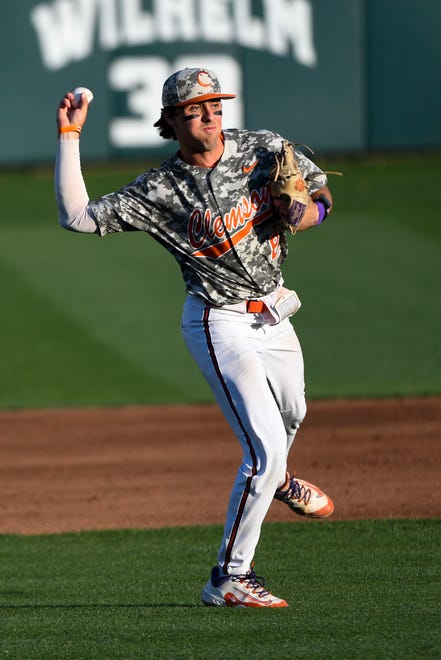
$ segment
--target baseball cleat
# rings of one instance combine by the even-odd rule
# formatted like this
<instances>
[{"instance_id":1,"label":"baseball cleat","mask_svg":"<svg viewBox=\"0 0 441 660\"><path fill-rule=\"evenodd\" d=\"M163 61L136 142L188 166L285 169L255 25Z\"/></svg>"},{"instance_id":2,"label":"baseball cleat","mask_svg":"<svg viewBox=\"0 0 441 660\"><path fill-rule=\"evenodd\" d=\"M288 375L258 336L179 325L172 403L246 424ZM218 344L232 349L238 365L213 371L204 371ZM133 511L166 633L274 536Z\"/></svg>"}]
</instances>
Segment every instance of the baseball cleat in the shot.
<instances>
[{"instance_id":1,"label":"baseball cleat","mask_svg":"<svg viewBox=\"0 0 441 660\"><path fill-rule=\"evenodd\" d=\"M285 502L295 513L303 516L315 518L324 518L329 516L333 513L334 507L333 500L316 486L306 481L290 475L287 472L287 481L283 487L277 490L274 497L278 500Z\"/></svg>"},{"instance_id":2,"label":"baseball cleat","mask_svg":"<svg viewBox=\"0 0 441 660\"><path fill-rule=\"evenodd\" d=\"M288 603L284 600L277 598L264 588L265 582L263 578L257 576L253 570L241 575L225 575L219 566L215 566L212 570L211 576L207 583L202 593L202 600L205 605L209 606L232 607L245 607L254 608L269 607L276 608L288 607Z\"/></svg>"}]
</instances>

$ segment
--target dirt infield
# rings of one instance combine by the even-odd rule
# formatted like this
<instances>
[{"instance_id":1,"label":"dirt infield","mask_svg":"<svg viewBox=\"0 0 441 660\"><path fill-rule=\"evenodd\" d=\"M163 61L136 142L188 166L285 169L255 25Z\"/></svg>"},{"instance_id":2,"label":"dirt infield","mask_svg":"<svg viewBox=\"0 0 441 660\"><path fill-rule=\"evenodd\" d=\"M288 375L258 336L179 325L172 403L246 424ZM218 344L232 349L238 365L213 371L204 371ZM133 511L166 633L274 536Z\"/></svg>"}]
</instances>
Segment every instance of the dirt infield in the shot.
<instances>
[{"instance_id":1,"label":"dirt infield","mask_svg":"<svg viewBox=\"0 0 441 660\"><path fill-rule=\"evenodd\" d=\"M216 406L122 407L114 408L0 411L0 533L45 533L91 529L138 528L215 523L223 523L229 493L240 459L239 446ZM416 399L312 401L291 457L291 469L295 463L298 475L319 485L333 497L335 504L333 519L441 517L441 397ZM274 502L268 516L269 520L304 522L281 503Z\"/></svg>"}]
</instances>

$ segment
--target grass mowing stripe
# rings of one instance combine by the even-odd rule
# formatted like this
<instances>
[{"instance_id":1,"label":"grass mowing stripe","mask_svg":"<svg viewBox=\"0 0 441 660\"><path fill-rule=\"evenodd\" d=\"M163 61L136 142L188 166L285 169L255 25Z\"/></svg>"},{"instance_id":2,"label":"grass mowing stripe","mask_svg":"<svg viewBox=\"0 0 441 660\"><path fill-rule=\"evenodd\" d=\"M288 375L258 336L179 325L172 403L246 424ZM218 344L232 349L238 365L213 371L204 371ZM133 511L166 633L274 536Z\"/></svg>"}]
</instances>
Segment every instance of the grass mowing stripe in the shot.
<instances>
[{"instance_id":1,"label":"grass mowing stripe","mask_svg":"<svg viewBox=\"0 0 441 660\"><path fill-rule=\"evenodd\" d=\"M159 384L157 377L150 374L146 368L140 369L103 343L96 340L87 325L81 325L69 317L66 307L61 308L37 290L30 279L26 280L0 262L0 278L9 285L0 289L0 306L3 310L1 329L3 352L0 373L0 406L10 408L25 406L89 405L96 400L96 388L101 394L102 399L111 403L143 402L139 392L155 390ZM172 389L168 385L157 395L159 401L167 403Z\"/></svg>"},{"instance_id":2,"label":"grass mowing stripe","mask_svg":"<svg viewBox=\"0 0 441 660\"><path fill-rule=\"evenodd\" d=\"M431 364L441 362L441 347L437 340L441 317L441 307L433 295L439 279L439 245L424 234L417 237L407 225L400 230L400 249L396 249L396 226L380 214L373 216L361 212L357 218L356 232L350 230L352 219L345 214L332 226L324 227L320 234L303 234L292 252L293 259L287 267L291 282L300 281L299 290L304 306L293 321L302 342L306 360L307 382L311 396L325 396L331 390L335 396L386 396L393 392L404 395L438 393L440 381ZM373 222L381 224L381 239L372 229ZM311 269L308 264L316 262L318 257L321 263L321 270Z\"/></svg>"},{"instance_id":3,"label":"grass mowing stripe","mask_svg":"<svg viewBox=\"0 0 441 660\"><path fill-rule=\"evenodd\" d=\"M2 619L1 656L34 658L171 657L220 658L234 656L251 657L347 658L438 657L441 649L438 545L441 540L440 520L389 521L272 523L265 525L256 559L257 572L262 571L275 594L286 597L291 606L286 610L246 610L203 608L198 599L214 559L221 532L219 526L143 531L117 531L30 537L6 535L0 538L3 573L0 590L0 615Z\"/></svg>"}]
</instances>

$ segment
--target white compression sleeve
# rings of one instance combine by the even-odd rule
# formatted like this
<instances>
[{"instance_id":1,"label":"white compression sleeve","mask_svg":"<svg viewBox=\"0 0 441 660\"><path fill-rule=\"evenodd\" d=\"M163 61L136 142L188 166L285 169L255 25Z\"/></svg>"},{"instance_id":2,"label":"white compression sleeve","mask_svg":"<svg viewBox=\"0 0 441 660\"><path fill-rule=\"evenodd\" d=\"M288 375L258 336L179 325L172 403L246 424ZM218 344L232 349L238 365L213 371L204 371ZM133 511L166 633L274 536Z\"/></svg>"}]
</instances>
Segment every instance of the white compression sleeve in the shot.
<instances>
[{"instance_id":1,"label":"white compression sleeve","mask_svg":"<svg viewBox=\"0 0 441 660\"><path fill-rule=\"evenodd\" d=\"M54 177L55 195L59 212L59 222L61 226L72 231L84 233L97 233L97 226L87 209L89 198L81 171L79 140L59 139L58 143Z\"/></svg>"}]
</instances>

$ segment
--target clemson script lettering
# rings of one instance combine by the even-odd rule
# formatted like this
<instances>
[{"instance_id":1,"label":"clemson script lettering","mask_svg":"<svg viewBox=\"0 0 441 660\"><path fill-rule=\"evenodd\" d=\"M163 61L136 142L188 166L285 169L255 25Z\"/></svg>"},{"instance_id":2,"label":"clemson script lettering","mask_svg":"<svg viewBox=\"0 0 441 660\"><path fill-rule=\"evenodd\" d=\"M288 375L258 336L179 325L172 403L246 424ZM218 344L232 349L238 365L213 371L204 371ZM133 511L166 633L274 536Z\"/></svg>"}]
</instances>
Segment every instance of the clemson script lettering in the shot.
<instances>
[{"instance_id":1,"label":"clemson script lettering","mask_svg":"<svg viewBox=\"0 0 441 660\"><path fill-rule=\"evenodd\" d=\"M243 196L236 206L231 208L223 217L219 215L214 217L210 209L203 210L195 209L189 214L188 229L188 239L191 246L195 251L193 256L210 256L216 258L227 252L249 234L253 227L259 224L271 216L269 187L268 186L252 192L249 198Z\"/></svg>"}]
</instances>

